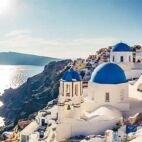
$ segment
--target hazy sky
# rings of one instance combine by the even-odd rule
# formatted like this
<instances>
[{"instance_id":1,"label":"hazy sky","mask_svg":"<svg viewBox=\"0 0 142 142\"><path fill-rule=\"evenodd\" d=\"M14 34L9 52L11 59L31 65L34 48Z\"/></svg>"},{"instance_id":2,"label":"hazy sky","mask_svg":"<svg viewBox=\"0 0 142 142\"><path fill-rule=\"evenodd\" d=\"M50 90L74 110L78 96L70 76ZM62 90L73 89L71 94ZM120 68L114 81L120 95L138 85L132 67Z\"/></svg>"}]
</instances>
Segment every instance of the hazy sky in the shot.
<instances>
[{"instance_id":1,"label":"hazy sky","mask_svg":"<svg viewBox=\"0 0 142 142\"><path fill-rule=\"evenodd\" d=\"M66 58L82 57L86 57L90 54L95 54L95 51L100 48L109 46L121 41L128 43L130 45L138 44L142 44L142 0L0 0L0 51L13 51L20 52L29 53L47 56Z\"/></svg>"}]
</instances>

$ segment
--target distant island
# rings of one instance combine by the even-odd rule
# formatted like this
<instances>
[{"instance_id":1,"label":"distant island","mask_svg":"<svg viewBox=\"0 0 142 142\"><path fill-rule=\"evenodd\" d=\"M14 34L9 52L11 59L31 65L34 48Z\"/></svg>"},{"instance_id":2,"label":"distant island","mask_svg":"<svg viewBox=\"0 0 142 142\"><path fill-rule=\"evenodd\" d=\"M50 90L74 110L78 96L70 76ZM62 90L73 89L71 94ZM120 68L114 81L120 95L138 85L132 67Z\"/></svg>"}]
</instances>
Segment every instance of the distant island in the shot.
<instances>
[{"instance_id":1,"label":"distant island","mask_svg":"<svg viewBox=\"0 0 142 142\"><path fill-rule=\"evenodd\" d=\"M20 53L14 52L0 52L0 64L3 65L33 65L42 66L47 64L51 61L59 61L60 59L50 57L40 56L29 54Z\"/></svg>"}]
</instances>

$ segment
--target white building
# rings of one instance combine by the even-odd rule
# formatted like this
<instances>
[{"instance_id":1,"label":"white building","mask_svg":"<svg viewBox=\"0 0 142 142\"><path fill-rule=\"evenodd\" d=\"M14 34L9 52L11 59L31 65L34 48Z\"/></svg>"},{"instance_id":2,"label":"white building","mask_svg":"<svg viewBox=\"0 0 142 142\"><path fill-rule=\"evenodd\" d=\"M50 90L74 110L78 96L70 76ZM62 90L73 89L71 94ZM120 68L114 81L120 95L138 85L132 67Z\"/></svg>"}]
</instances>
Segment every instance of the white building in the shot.
<instances>
[{"instance_id":1,"label":"white building","mask_svg":"<svg viewBox=\"0 0 142 142\"><path fill-rule=\"evenodd\" d=\"M136 48L136 50L134 54L135 54L135 62L139 63L142 62L142 48L140 47L138 48Z\"/></svg>"},{"instance_id":2,"label":"white building","mask_svg":"<svg viewBox=\"0 0 142 142\"><path fill-rule=\"evenodd\" d=\"M108 105L113 106L117 108L122 111L126 111L129 110L128 93L128 82L125 75L124 71L117 65L113 63L103 63L96 68L92 74L91 79L88 84L88 97L92 97L91 98L93 101L93 105L96 108L103 105Z\"/></svg>"},{"instance_id":3,"label":"white building","mask_svg":"<svg viewBox=\"0 0 142 142\"><path fill-rule=\"evenodd\" d=\"M111 50L110 55L110 62L112 62L118 64L124 71L127 79L130 80L139 78L142 72L142 63L140 62L134 62L135 59L135 61L139 59L140 59L141 51L137 51L135 54L137 55L134 56L134 52L133 52L131 47L124 43L119 43L115 45L114 45Z\"/></svg>"},{"instance_id":4,"label":"white building","mask_svg":"<svg viewBox=\"0 0 142 142\"><path fill-rule=\"evenodd\" d=\"M39 137L38 133L34 132L38 129L38 123L36 121L32 121L26 128L21 131L20 136L20 141L23 142L32 142L33 139L34 141L36 142L38 141L35 141L38 137Z\"/></svg>"},{"instance_id":5,"label":"white building","mask_svg":"<svg viewBox=\"0 0 142 142\"><path fill-rule=\"evenodd\" d=\"M70 70L66 71L63 77L60 81L60 92L58 104L58 117L60 122L61 120L62 122L63 118L70 117L80 118L81 112L81 103L83 102L83 98L82 94L83 90L82 86L82 82L80 78L79 74L72 69L68 69Z\"/></svg>"},{"instance_id":6,"label":"white building","mask_svg":"<svg viewBox=\"0 0 142 142\"><path fill-rule=\"evenodd\" d=\"M132 98L136 98L140 100L142 100L142 74L139 79L137 81L133 81L133 82L129 84L129 96ZM135 95L134 96L134 94L135 94Z\"/></svg>"},{"instance_id":7,"label":"white building","mask_svg":"<svg viewBox=\"0 0 142 142\"><path fill-rule=\"evenodd\" d=\"M58 108L58 115L57 136L57 140L59 141L67 139L67 138L79 135L85 135L96 134L103 131L107 128L112 128L113 125L119 121L122 116L121 111L125 111L129 110L128 93L128 82L126 78L123 70L117 65L113 63L104 63L97 67L94 71L92 75L91 79L88 84L88 90L86 98L83 96L82 87L82 81L81 81L78 73L72 69L66 71L60 83L60 90ZM64 130L64 133L61 132Z\"/></svg>"},{"instance_id":8,"label":"white building","mask_svg":"<svg viewBox=\"0 0 142 142\"><path fill-rule=\"evenodd\" d=\"M110 62L119 63L129 63L133 62L133 54L132 50L127 44L123 43L119 43L114 46L113 47L111 51L110 58Z\"/></svg>"}]
</instances>

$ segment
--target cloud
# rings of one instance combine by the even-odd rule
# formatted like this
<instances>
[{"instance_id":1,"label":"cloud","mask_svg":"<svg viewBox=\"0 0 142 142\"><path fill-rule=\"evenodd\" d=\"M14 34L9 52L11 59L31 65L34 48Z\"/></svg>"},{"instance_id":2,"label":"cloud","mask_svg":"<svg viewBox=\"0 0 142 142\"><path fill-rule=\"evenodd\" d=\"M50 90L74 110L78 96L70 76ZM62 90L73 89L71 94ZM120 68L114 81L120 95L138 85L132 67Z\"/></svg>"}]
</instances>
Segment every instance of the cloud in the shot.
<instances>
[{"instance_id":1,"label":"cloud","mask_svg":"<svg viewBox=\"0 0 142 142\"><path fill-rule=\"evenodd\" d=\"M28 53L37 54L47 56L57 57L64 58L86 57L90 54L95 54L95 51L99 49L100 48L106 47L113 44L117 42L117 39L113 38L92 38L94 37L89 38L85 38L69 39L59 39L53 40L49 39L46 37L38 37L33 36L31 32L28 30L16 30L18 31L13 31L5 34L4 37L0 38L0 46L3 52L4 51L12 51Z\"/></svg>"},{"instance_id":2,"label":"cloud","mask_svg":"<svg viewBox=\"0 0 142 142\"><path fill-rule=\"evenodd\" d=\"M5 34L6 37L11 37L25 35L30 34L30 31L28 30L15 30L17 31L13 31Z\"/></svg>"}]
</instances>

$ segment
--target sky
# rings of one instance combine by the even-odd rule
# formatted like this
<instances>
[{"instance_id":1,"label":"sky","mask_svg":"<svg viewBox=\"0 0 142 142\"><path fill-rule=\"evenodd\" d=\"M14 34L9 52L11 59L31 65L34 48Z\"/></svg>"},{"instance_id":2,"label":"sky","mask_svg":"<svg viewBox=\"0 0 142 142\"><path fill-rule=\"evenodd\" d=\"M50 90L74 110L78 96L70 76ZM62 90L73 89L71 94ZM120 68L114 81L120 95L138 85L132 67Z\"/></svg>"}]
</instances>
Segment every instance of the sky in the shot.
<instances>
[{"instance_id":1,"label":"sky","mask_svg":"<svg viewBox=\"0 0 142 142\"><path fill-rule=\"evenodd\" d=\"M55 57L62 58L78 58L80 57L85 58L91 54L95 54L98 49L114 45L119 42L124 42L131 46L138 44L142 46L142 0L0 0L0 52L6 52L10 51L33 54L45 56Z\"/></svg>"}]
</instances>

